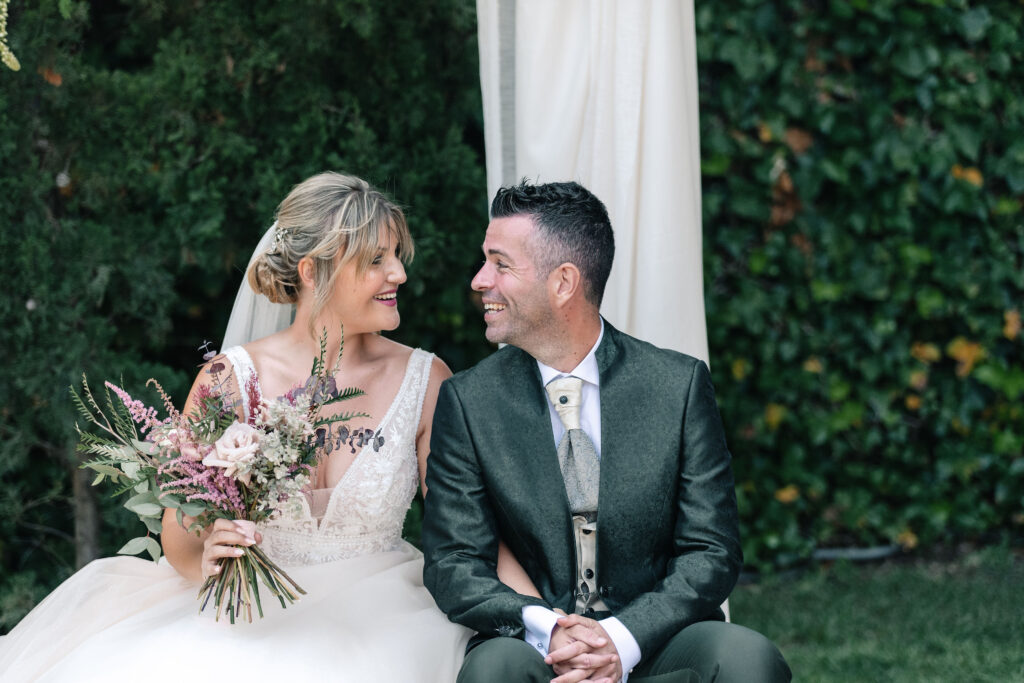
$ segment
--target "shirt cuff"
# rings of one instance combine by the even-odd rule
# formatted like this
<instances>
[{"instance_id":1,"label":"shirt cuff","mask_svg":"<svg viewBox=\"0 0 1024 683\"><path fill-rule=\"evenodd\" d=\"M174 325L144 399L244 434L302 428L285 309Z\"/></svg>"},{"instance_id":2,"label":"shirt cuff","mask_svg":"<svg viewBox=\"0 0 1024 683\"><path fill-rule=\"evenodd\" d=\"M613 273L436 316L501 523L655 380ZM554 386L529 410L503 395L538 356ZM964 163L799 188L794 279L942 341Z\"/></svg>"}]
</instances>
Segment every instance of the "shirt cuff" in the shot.
<instances>
[{"instance_id":1,"label":"shirt cuff","mask_svg":"<svg viewBox=\"0 0 1024 683\"><path fill-rule=\"evenodd\" d=\"M635 639L622 622L615 617L609 617L599 621L617 650L622 668L622 673L621 683L626 683L629 675L634 667L640 662L641 656L640 648Z\"/></svg>"},{"instance_id":2,"label":"shirt cuff","mask_svg":"<svg viewBox=\"0 0 1024 683\"><path fill-rule=\"evenodd\" d=\"M526 633L524 638L527 643L536 649L542 657L546 657L549 651L551 635L553 630L560 615L540 605L529 605L522 608L522 617Z\"/></svg>"}]
</instances>

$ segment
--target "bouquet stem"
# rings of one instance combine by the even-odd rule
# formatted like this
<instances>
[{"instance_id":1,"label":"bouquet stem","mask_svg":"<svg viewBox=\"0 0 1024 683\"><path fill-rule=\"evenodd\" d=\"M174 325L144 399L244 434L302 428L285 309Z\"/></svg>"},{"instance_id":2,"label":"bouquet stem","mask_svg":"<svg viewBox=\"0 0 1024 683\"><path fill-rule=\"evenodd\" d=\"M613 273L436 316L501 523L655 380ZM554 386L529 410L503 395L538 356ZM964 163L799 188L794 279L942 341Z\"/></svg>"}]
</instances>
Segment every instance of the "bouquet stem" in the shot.
<instances>
[{"instance_id":1,"label":"bouquet stem","mask_svg":"<svg viewBox=\"0 0 1024 683\"><path fill-rule=\"evenodd\" d=\"M255 602L258 615L263 617L259 586L261 582L277 597L283 608L297 600L306 592L279 567L269 559L262 549L253 546L243 548L243 555L232 558L224 558L220 560L221 571L205 580L200 589L197 598L202 600L200 611L204 610L213 597L216 621L224 611L233 625L237 617L244 616L248 622L252 623L252 606Z\"/></svg>"}]
</instances>

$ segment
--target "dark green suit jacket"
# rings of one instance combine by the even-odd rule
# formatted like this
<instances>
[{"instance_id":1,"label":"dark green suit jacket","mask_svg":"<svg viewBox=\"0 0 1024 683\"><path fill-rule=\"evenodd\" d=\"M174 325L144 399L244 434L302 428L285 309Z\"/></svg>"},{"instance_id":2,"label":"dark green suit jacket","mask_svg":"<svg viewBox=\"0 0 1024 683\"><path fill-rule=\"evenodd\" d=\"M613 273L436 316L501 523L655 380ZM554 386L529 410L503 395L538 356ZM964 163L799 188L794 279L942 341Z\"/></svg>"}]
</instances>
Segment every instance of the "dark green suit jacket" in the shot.
<instances>
[{"instance_id":1,"label":"dark green suit jacket","mask_svg":"<svg viewBox=\"0 0 1024 683\"><path fill-rule=\"evenodd\" d=\"M600 373L601 451L597 556L599 591L609 609L631 632L646 658L685 626L698 621L724 618L719 607L734 586L743 559L738 538L736 499L729 455L707 367L697 359L653 346L619 332L606 322L604 336L596 354ZM568 503L559 467L546 398L536 361L520 349L508 345L469 370L457 374L442 384L433 423L422 538L425 556L424 582L449 618L486 636L523 636L522 608L532 603L574 611L575 554ZM495 573L498 541L503 538L536 585L544 600L519 595L499 582Z\"/></svg>"}]
</instances>

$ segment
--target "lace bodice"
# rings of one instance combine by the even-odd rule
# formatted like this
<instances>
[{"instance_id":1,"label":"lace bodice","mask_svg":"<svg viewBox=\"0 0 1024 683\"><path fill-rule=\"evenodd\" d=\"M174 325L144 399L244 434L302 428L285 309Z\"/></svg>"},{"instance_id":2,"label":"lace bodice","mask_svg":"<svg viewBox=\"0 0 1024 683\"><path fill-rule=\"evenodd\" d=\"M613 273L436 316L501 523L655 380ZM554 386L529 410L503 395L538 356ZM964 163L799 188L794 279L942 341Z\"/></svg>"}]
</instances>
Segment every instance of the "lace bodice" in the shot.
<instances>
[{"instance_id":1,"label":"lace bodice","mask_svg":"<svg viewBox=\"0 0 1024 683\"><path fill-rule=\"evenodd\" d=\"M316 564L396 549L400 546L403 521L418 484L418 462L416 454L416 436L433 355L417 348L410 356L400 388L379 426L379 432L384 438L384 444L376 452L369 443L358 454L331 493L322 520L318 521L312 514L307 499L302 500L302 514L296 518L274 520L260 527L263 538L262 546L272 559L283 566ZM223 352L235 369L236 379L242 385L253 368L251 359L241 346Z\"/></svg>"}]
</instances>

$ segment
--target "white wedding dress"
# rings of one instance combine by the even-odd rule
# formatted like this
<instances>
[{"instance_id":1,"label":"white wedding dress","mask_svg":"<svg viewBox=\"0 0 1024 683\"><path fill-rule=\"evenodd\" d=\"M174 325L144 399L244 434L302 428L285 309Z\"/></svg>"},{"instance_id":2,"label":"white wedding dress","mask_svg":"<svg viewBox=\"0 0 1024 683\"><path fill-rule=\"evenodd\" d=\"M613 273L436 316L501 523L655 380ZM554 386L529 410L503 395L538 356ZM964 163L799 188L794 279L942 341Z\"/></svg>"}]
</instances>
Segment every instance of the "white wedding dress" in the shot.
<instances>
[{"instance_id":1,"label":"white wedding dress","mask_svg":"<svg viewBox=\"0 0 1024 683\"><path fill-rule=\"evenodd\" d=\"M422 584L422 554L400 538L405 514L417 487L418 473L415 439L433 355L416 349L411 355L400 389L379 427L385 441L378 451L366 445L334 488L318 498L327 502L319 521L315 496L303 503L303 516L262 526L263 549L308 593L285 609L265 590L261 593L265 617L231 625L224 616L215 622L212 606L199 613L198 585L181 577L169 564L124 556L93 561L57 588L0 641L0 682L9 683L24 681L355 681L450 682L456 679L470 631L448 622ZM226 352L242 382L253 366L245 351L237 347Z\"/></svg>"}]
</instances>

